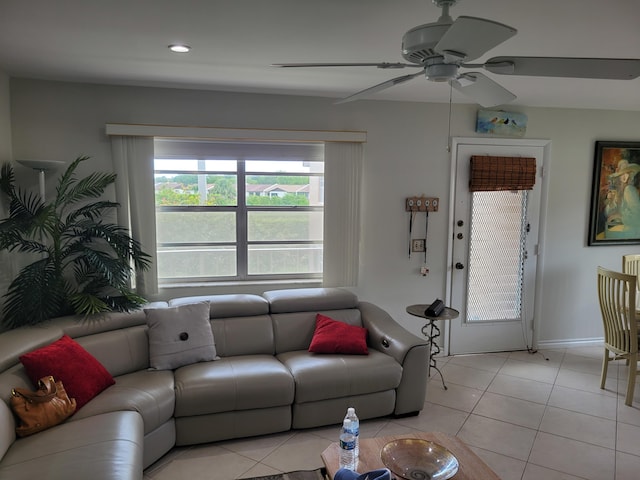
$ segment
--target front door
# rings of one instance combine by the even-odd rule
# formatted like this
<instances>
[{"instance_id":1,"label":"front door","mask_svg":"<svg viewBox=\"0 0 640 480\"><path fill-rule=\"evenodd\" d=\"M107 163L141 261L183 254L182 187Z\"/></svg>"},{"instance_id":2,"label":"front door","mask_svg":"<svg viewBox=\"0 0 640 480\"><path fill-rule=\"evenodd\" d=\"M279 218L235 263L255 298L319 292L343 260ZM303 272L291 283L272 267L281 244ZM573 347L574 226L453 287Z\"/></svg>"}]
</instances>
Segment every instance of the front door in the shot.
<instances>
[{"instance_id":1,"label":"front door","mask_svg":"<svg viewBox=\"0 0 640 480\"><path fill-rule=\"evenodd\" d=\"M450 238L450 274L449 305L460 312L459 318L450 321L449 342L449 354L457 354L519 350L527 348L533 342L533 326L539 244L539 227L543 169L548 141L468 138L454 140L452 153L453 200L451 204L452 234ZM533 190L482 192L469 192L470 157L475 155L536 158L536 182Z\"/></svg>"}]
</instances>

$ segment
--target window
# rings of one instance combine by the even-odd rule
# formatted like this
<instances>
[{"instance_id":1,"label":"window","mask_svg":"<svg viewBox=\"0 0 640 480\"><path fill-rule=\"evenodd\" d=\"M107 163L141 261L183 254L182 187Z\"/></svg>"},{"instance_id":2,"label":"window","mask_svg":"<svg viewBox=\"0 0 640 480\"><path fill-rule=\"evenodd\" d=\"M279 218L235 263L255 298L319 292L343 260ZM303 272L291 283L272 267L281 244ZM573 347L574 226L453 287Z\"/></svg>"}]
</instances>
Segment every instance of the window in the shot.
<instances>
[{"instance_id":1,"label":"window","mask_svg":"<svg viewBox=\"0 0 640 480\"><path fill-rule=\"evenodd\" d=\"M521 318L523 305L524 269L526 254L528 191L524 190L512 191L485 191L473 192L471 210L469 244L467 299L466 312L467 322L481 322L510 321ZM501 253L496 257L496 251Z\"/></svg>"},{"instance_id":2,"label":"window","mask_svg":"<svg viewBox=\"0 0 640 480\"><path fill-rule=\"evenodd\" d=\"M323 268L324 144L224 142L156 139L154 166L158 276L160 284L195 283L218 281L308 278L321 278Z\"/></svg>"}]
</instances>

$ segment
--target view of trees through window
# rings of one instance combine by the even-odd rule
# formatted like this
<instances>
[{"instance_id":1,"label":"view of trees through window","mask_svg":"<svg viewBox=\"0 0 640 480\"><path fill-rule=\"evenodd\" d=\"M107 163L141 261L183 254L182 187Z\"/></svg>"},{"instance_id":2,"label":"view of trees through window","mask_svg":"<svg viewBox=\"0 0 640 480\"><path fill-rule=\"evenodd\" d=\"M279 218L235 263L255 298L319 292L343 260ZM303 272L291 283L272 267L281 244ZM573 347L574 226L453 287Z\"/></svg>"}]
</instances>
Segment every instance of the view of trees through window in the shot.
<instances>
[{"instance_id":1,"label":"view of trees through window","mask_svg":"<svg viewBox=\"0 0 640 480\"><path fill-rule=\"evenodd\" d=\"M303 161L252 162L239 160L218 162L210 160L201 161L196 165L192 160L168 159L156 159L155 186L159 278L166 283L224 279L277 278L304 278L318 276L322 271L323 213L323 163Z\"/></svg>"},{"instance_id":2,"label":"view of trees through window","mask_svg":"<svg viewBox=\"0 0 640 480\"><path fill-rule=\"evenodd\" d=\"M237 188L235 175L206 175L206 198L202 198L198 185L198 178L202 175L192 174L178 174L173 176L161 175L156 175L156 206L177 205L202 205L233 206L237 205ZM309 206L309 197L299 193L294 189L290 192L285 191L284 195L260 195L258 188L248 188L247 205L277 206L288 205ZM246 185L267 187L292 185L309 187L309 176L288 176L284 175L268 176L246 176ZM250 195L249 190L253 191Z\"/></svg>"}]
</instances>

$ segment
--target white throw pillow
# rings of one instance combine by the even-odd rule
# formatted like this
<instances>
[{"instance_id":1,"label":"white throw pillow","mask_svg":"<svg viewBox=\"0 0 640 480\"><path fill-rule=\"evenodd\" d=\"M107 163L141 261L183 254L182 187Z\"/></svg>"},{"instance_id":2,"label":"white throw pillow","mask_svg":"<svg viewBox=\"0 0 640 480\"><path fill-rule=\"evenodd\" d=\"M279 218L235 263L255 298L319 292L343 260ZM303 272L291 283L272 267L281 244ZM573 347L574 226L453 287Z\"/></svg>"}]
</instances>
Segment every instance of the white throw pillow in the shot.
<instances>
[{"instance_id":1,"label":"white throw pillow","mask_svg":"<svg viewBox=\"0 0 640 480\"><path fill-rule=\"evenodd\" d=\"M144 309L148 327L150 362L151 369L164 370L171 370L186 365L203 361L210 361L216 359L216 351L209 316L210 307L208 302L200 302L200 303L188 304L175 307L152 309Z\"/></svg>"}]
</instances>

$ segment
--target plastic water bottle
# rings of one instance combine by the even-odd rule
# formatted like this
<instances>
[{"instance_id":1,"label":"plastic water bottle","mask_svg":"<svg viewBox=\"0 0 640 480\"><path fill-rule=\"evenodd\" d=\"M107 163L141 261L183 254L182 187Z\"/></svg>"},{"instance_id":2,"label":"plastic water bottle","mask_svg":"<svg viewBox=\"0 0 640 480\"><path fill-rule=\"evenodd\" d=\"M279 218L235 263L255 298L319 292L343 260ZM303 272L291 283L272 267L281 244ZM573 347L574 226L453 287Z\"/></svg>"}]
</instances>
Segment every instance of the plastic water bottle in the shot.
<instances>
[{"instance_id":1,"label":"plastic water bottle","mask_svg":"<svg viewBox=\"0 0 640 480\"><path fill-rule=\"evenodd\" d=\"M356 459L360 458L359 457L359 420L353 407L349 407L346 414L345 419L349 419L351 422L351 432L355 437L356 441L355 454Z\"/></svg>"},{"instance_id":2,"label":"plastic water bottle","mask_svg":"<svg viewBox=\"0 0 640 480\"><path fill-rule=\"evenodd\" d=\"M339 464L340 468L344 468L355 471L356 467L356 455L355 457L356 438L351 431L351 420L345 419L341 430L339 443L340 447L340 455Z\"/></svg>"}]
</instances>

